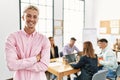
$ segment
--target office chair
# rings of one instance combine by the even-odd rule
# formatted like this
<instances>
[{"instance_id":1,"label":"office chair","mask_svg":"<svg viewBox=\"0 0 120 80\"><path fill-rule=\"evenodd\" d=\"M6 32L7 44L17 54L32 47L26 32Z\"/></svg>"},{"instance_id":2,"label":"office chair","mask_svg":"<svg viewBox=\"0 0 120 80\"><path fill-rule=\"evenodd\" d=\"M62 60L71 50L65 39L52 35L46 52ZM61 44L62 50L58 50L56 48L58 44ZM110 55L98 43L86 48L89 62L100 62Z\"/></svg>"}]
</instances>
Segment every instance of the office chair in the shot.
<instances>
[{"instance_id":1,"label":"office chair","mask_svg":"<svg viewBox=\"0 0 120 80\"><path fill-rule=\"evenodd\" d=\"M60 55L60 57L63 57L63 52L61 50Z\"/></svg>"},{"instance_id":2,"label":"office chair","mask_svg":"<svg viewBox=\"0 0 120 80\"><path fill-rule=\"evenodd\" d=\"M107 70L101 70L99 71L93 75L92 80L106 80L106 73L109 71Z\"/></svg>"},{"instance_id":3,"label":"office chair","mask_svg":"<svg viewBox=\"0 0 120 80\"><path fill-rule=\"evenodd\" d=\"M117 80L117 77L120 77L120 66L119 64L116 70L116 80Z\"/></svg>"},{"instance_id":4,"label":"office chair","mask_svg":"<svg viewBox=\"0 0 120 80\"><path fill-rule=\"evenodd\" d=\"M117 80L118 77L120 77L120 66L119 64L116 70L116 77L114 78L109 78L112 80Z\"/></svg>"}]
</instances>

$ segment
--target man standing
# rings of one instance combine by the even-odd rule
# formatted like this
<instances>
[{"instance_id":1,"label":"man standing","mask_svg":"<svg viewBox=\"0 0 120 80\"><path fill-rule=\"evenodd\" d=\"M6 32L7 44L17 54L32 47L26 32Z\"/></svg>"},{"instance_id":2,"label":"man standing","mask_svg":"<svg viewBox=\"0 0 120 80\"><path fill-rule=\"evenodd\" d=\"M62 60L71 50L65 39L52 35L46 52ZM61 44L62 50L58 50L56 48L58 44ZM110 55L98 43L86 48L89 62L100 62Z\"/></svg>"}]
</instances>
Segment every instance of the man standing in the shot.
<instances>
[{"instance_id":1,"label":"man standing","mask_svg":"<svg viewBox=\"0 0 120 80\"><path fill-rule=\"evenodd\" d=\"M25 24L24 26L24 30L21 30L13 33L8 36L5 46L6 57L7 65L10 71L15 71L15 73L13 77L14 80L47 80L46 78L45 71L47 70L50 59L50 44L48 39L44 35L40 34L35 30L35 26L38 21L39 11L37 7L30 5L24 10L22 18Z\"/></svg>"},{"instance_id":2,"label":"man standing","mask_svg":"<svg viewBox=\"0 0 120 80\"><path fill-rule=\"evenodd\" d=\"M117 61L115 54L112 49L111 50L108 46L108 41L107 40L103 38L103 39L98 40L98 45L101 49L102 50L100 54L98 55L99 59L99 62L102 66L103 64L103 69L107 69L108 71L107 75L107 79L110 80L110 78L114 78L116 75L115 71L117 67L118 66Z\"/></svg>"}]
</instances>

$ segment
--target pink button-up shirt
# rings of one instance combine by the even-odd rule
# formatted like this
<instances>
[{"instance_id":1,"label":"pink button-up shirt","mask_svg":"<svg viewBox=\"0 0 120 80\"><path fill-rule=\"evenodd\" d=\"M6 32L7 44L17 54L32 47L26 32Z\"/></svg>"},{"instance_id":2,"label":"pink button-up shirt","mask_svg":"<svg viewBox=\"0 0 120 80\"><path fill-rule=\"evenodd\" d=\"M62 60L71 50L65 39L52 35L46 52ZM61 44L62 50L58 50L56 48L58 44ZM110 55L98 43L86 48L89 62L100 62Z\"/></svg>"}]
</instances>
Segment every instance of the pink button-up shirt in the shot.
<instances>
[{"instance_id":1,"label":"pink button-up shirt","mask_svg":"<svg viewBox=\"0 0 120 80\"><path fill-rule=\"evenodd\" d=\"M29 35L24 31L21 30L12 34L10 34L10 35L7 39L5 48L6 56L7 63L9 70L15 71L14 77L13 75L14 80L47 80L46 78L45 71L47 70L50 59L50 45L49 41L46 37L41 34L37 33L36 31L30 35ZM37 62L36 55L40 53L41 55L41 57L40 62Z\"/></svg>"}]
</instances>

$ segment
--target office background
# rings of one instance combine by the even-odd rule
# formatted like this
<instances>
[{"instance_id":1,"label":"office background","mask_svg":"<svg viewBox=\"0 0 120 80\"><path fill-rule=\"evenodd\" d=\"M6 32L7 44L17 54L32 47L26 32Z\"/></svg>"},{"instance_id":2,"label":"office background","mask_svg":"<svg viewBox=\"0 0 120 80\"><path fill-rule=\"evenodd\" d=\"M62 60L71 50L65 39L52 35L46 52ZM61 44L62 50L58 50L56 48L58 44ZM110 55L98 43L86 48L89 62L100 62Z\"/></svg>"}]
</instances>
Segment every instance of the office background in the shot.
<instances>
[{"instance_id":1,"label":"office background","mask_svg":"<svg viewBox=\"0 0 120 80\"><path fill-rule=\"evenodd\" d=\"M19 11L19 0L11 0L13 1L7 0L1 0L0 3L0 13L1 11L0 16L0 61L1 59L0 64L0 80L4 80L11 77L13 72L10 72L7 68L6 64L4 48L5 44L6 37L12 32L14 32L20 29L20 24L19 26L20 21L19 16L20 16ZM84 23L84 28L95 28L99 29L101 19L102 20L109 20L120 19L120 9L119 11L120 4L119 6L120 0L85 0L85 6ZM55 14L54 18L59 20L63 20L62 9L63 8L62 3L63 3L62 0L54 0L56 4L55 13ZM111 38L110 37L109 35L105 35L105 37L108 36L107 38ZM98 37L100 37L102 36L99 36L99 32L97 33ZM89 35L88 35L86 36L91 36Z\"/></svg>"}]
</instances>

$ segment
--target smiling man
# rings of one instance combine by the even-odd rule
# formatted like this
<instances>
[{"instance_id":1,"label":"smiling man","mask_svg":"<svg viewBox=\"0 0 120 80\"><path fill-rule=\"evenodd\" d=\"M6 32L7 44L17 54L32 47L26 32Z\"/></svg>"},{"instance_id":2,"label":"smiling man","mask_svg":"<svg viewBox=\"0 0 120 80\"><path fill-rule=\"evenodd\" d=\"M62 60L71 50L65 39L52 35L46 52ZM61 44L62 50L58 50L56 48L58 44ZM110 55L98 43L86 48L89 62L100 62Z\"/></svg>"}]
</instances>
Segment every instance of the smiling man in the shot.
<instances>
[{"instance_id":1,"label":"smiling man","mask_svg":"<svg viewBox=\"0 0 120 80\"><path fill-rule=\"evenodd\" d=\"M13 33L9 35L6 41L5 47L6 57L7 65L10 71L15 71L15 73L13 77L14 80L47 80L46 78L45 71L47 70L50 59L50 44L48 38L43 35L37 32L36 32L35 28L38 21L39 12L38 8L32 5L30 5L26 7L23 13L22 20L23 18L24 24L24 30L21 30Z\"/></svg>"},{"instance_id":2,"label":"smiling man","mask_svg":"<svg viewBox=\"0 0 120 80\"><path fill-rule=\"evenodd\" d=\"M98 41L98 45L101 50L101 51L100 55L98 55L99 59L100 57L99 62L102 66L103 64L103 69L107 69L108 71L107 76L106 74L107 80L111 80L112 77L113 79L116 75L115 71L117 67L118 66L117 61L115 54L112 49L108 46L108 42L107 39L101 38L103 39L99 39Z\"/></svg>"}]
</instances>

